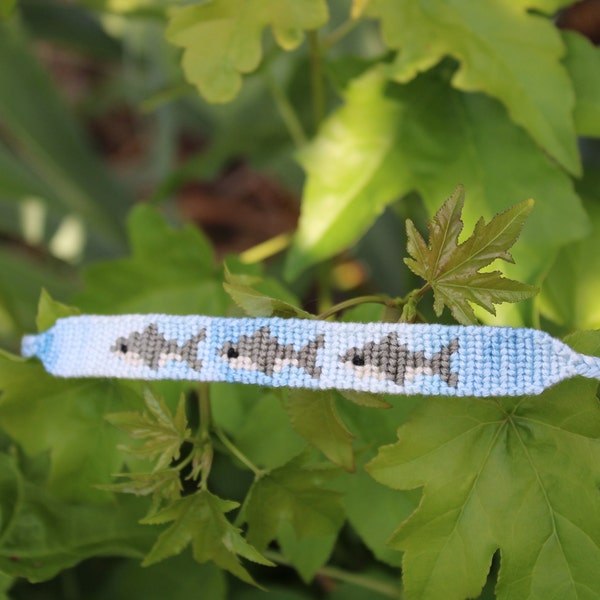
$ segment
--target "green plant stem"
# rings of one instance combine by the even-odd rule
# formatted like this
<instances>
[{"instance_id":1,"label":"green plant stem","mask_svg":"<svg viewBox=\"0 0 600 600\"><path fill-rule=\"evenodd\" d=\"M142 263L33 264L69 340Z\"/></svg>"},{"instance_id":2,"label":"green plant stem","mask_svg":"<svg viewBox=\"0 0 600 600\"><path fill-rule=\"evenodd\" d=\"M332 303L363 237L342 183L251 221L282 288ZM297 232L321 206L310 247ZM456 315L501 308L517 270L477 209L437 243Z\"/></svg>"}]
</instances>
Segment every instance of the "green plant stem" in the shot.
<instances>
[{"instance_id":1,"label":"green plant stem","mask_svg":"<svg viewBox=\"0 0 600 600\"><path fill-rule=\"evenodd\" d=\"M424 295L432 287L427 283L420 288L413 290L403 297L399 298L392 298L381 295L370 295L360 296L346 300L322 310L317 319L323 320L354 306L362 304L371 303L383 304L391 308L396 308L412 306L414 313L425 322L424 318L416 309L416 305Z\"/></svg>"},{"instance_id":2,"label":"green plant stem","mask_svg":"<svg viewBox=\"0 0 600 600\"><path fill-rule=\"evenodd\" d=\"M351 18L344 22L322 39L321 46L324 50L327 50L338 43L356 27L360 23L360 19Z\"/></svg>"},{"instance_id":3,"label":"green plant stem","mask_svg":"<svg viewBox=\"0 0 600 600\"><path fill-rule=\"evenodd\" d=\"M213 431L219 440L227 450L251 471L258 478L262 477L265 472L258 467L236 446L227 437L220 428L214 428Z\"/></svg>"},{"instance_id":4,"label":"green plant stem","mask_svg":"<svg viewBox=\"0 0 600 600\"><path fill-rule=\"evenodd\" d=\"M417 305L424 295L431 287L429 283L427 283L420 288L411 291L400 301L399 305L403 306L402 314L399 322L405 322L412 323L419 318L422 322L426 322L422 315L417 309Z\"/></svg>"},{"instance_id":5,"label":"green plant stem","mask_svg":"<svg viewBox=\"0 0 600 600\"><path fill-rule=\"evenodd\" d=\"M201 460L200 458L201 468L201 488L206 490L209 475L212 467L213 453L212 445L210 437L211 419L211 412L209 388L207 383L201 383L198 387L198 397L200 418L199 431L200 446L202 447Z\"/></svg>"},{"instance_id":6,"label":"green plant stem","mask_svg":"<svg viewBox=\"0 0 600 600\"><path fill-rule=\"evenodd\" d=\"M358 575L344 570L337 567L328 566L324 566L317 571L317 575L327 577L351 584L380 594L380 595L398 600L401 600L403 595L400 589L395 586L379 581L364 575ZM270 560L278 564L285 566L294 566L284 556L277 552L269 550L264 550L263 555Z\"/></svg>"},{"instance_id":7,"label":"green plant stem","mask_svg":"<svg viewBox=\"0 0 600 600\"><path fill-rule=\"evenodd\" d=\"M155 92L142 101L139 107L142 113L150 113L167 104L183 97L193 92L195 88L190 84L185 82L183 83L176 83L161 89Z\"/></svg>"},{"instance_id":8,"label":"green plant stem","mask_svg":"<svg viewBox=\"0 0 600 600\"><path fill-rule=\"evenodd\" d=\"M281 87L269 70L265 71L265 80L276 107L296 148L299 148L305 145L308 139L296 111Z\"/></svg>"},{"instance_id":9,"label":"green plant stem","mask_svg":"<svg viewBox=\"0 0 600 600\"><path fill-rule=\"evenodd\" d=\"M322 320L327 318L354 306L362 304L371 303L383 304L390 307L398 307L398 301L394 299L378 295L366 295L364 296L360 296L344 301L332 306L317 316L317 318Z\"/></svg>"},{"instance_id":10,"label":"green plant stem","mask_svg":"<svg viewBox=\"0 0 600 600\"><path fill-rule=\"evenodd\" d=\"M318 265L317 270L317 284L318 288L317 307L317 312L322 313L330 309L333 304L332 290L331 261L326 261Z\"/></svg>"},{"instance_id":11,"label":"green plant stem","mask_svg":"<svg viewBox=\"0 0 600 600\"><path fill-rule=\"evenodd\" d=\"M320 44L317 30L308 32L308 38L310 61L310 76L311 82L312 102L314 126L316 132L325 115L325 97Z\"/></svg>"},{"instance_id":12,"label":"green plant stem","mask_svg":"<svg viewBox=\"0 0 600 600\"><path fill-rule=\"evenodd\" d=\"M289 245L293 236L293 232L286 232L269 239L240 253L239 258L242 263L247 264L252 264L260 262L286 249Z\"/></svg>"},{"instance_id":13,"label":"green plant stem","mask_svg":"<svg viewBox=\"0 0 600 600\"><path fill-rule=\"evenodd\" d=\"M200 431L200 439L202 443L209 439L210 435L211 413L210 400L208 386L206 383L201 383L198 387L198 397L200 421L199 427Z\"/></svg>"}]
</instances>

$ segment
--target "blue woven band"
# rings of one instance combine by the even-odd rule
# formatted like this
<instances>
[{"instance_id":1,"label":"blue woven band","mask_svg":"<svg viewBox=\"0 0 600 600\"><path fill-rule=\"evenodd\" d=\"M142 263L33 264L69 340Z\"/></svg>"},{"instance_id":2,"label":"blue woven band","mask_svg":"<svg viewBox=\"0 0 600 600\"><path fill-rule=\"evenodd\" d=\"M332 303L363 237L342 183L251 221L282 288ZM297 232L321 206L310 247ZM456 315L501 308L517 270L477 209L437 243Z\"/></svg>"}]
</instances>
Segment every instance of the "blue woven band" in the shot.
<instances>
[{"instance_id":1,"label":"blue woven band","mask_svg":"<svg viewBox=\"0 0 600 600\"><path fill-rule=\"evenodd\" d=\"M600 359L579 354L544 332L530 329L377 323L363 324L275 318L218 318L199 316L151 315L83 316L60 319L45 333L23 337L22 352L25 357L37 356L51 374L63 377L113 377L133 379L172 379L237 382L269 386L320 389L334 388L402 394L482 396L536 394L560 380L577 375L600 379Z\"/></svg>"}]
</instances>

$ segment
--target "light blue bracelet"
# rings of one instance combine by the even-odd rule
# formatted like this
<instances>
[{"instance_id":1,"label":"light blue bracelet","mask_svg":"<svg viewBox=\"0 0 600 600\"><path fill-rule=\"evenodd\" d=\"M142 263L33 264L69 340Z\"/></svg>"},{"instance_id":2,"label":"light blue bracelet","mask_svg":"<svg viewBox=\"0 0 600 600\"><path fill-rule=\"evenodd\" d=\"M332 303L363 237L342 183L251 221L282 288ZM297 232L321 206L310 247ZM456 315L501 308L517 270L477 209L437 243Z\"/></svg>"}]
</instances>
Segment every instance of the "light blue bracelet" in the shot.
<instances>
[{"instance_id":1,"label":"light blue bracelet","mask_svg":"<svg viewBox=\"0 0 600 600\"><path fill-rule=\"evenodd\" d=\"M319 389L347 389L394 394L416 394L462 396L496 396L536 394L563 379L577 375L600 379L600 359L580 354L542 331L504 327L472 327L394 323L344 323L281 318L239 319L193 316L149 315L87 316L61 318L47 332L23 337L22 356L38 356L48 372L61 377L116 377L130 379L174 379L251 383L268 386Z\"/></svg>"},{"instance_id":2,"label":"light blue bracelet","mask_svg":"<svg viewBox=\"0 0 600 600\"><path fill-rule=\"evenodd\" d=\"M237 382L267 386L318 389L345 389L394 394L484 396L537 394L559 381L577 375L600 379L600 359L580 354L542 331L516 328L377 323L362 324L275 318L227 318L149 314L114 316L82 316L60 319L45 333L23 337L22 354L27 357L37 356L51 374L63 377L112 377L134 379L168 379Z\"/></svg>"}]
</instances>

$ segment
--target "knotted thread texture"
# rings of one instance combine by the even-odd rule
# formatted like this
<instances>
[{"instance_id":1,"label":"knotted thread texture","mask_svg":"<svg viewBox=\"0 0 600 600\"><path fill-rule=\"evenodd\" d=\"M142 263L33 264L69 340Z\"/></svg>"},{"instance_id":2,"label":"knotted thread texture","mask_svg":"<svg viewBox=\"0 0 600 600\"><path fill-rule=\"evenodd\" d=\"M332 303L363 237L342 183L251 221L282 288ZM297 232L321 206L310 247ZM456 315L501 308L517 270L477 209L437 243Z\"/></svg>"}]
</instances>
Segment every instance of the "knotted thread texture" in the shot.
<instances>
[{"instance_id":1,"label":"knotted thread texture","mask_svg":"<svg viewBox=\"0 0 600 600\"><path fill-rule=\"evenodd\" d=\"M240 319L197 316L152 315L84 316L59 319L49 331L22 339L23 356L37 356L51 374L64 377L113 377L135 379L175 379L237 382L267 386L318 389L349 389L397 394L485 396L535 394L563 379L577 375L600 379L600 359L579 354L544 332L530 329L377 323L361 324L278 318Z\"/></svg>"}]
</instances>

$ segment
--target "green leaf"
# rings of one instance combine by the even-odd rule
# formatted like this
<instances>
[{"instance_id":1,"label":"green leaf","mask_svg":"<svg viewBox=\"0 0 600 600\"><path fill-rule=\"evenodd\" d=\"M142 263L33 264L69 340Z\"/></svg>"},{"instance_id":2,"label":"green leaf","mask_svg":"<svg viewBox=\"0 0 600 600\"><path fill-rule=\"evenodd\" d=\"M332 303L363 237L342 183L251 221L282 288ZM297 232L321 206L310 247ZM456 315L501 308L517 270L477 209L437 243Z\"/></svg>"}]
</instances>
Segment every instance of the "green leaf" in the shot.
<instances>
[{"instance_id":1,"label":"green leaf","mask_svg":"<svg viewBox=\"0 0 600 600\"><path fill-rule=\"evenodd\" d=\"M533 200L525 201L497 215L487 225L482 218L477 223L471 236L460 244L458 240L463 228L461 216L464 203L464 190L461 186L444 203L429 224L429 244L425 242L411 221L407 219L407 249L412 258L405 258L405 262L414 273L426 280L434 293L434 310L439 317L446 305L456 319L463 324L477 323L469 303L475 303L495 315L494 304L505 302L516 302L530 297L536 293L535 288L503 277L499 271L479 273L480 269L485 268L498 259L513 262L512 256L508 252L519 236L523 225L533 206Z\"/></svg>"},{"instance_id":2,"label":"green leaf","mask_svg":"<svg viewBox=\"0 0 600 600\"><path fill-rule=\"evenodd\" d=\"M403 397L397 396L386 396L391 406L387 411L365 411L358 405L347 403L340 404L340 411L345 421L357 435L356 452L360 459L355 473L342 475L335 480L333 487L342 493L342 502L348 521L365 544L379 560L393 566L399 566L403 554L390 548L387 543L398 523L404 521L417 506L421 493L415 490L393 490L373 480L364 470L364 466L375 454L374 448L397 440L396 431L405 422L415 406L428 399L418 396Z\"/></svg>"},{"instance_id":3,"label":"green leaf","mask_svg":"<svg viewBox=\"0 0 600 600\"><path fill-rule=\"evenodd\" d=\"M148 514L154 514L155 510L160 504L161 499L165 498L170 499L177 499L181 495L182 488L179 470L173 469L163 469L161 470L152 472L136 473L128 472L115 475L115 477L127 477L129 480L125 482L97 486L101 489L114 492L132 494L138 496L146 496L152 494L153 498L153 503Z\"/></svg>"},{"instance_id":4,"label":"green leaf","mask_svg":"<svg viewBox=\"0 0 600 600\"><path fill-rule=\"evenodd\" d=\"M439 206L439 201L461 181L469 191L471 199L463 215L466 226L473 226L479 217L489 218L507 208L512 201L535 197L538 203L523 233L521 247L526 258L518 268L530 281L548 267L556 248L587 235L588 221L570 180L523 132L510 121L499 103L480 94L463 94L448 86L446 69L443 65L405 85L390 83L378 69L372 69L352 83L345 94L345 105L324 122L316 139L301 155L307 173L300 222L286 265L286 276L293 278L310 265L330 257L356 242L388 204L414 190L419 191L432 214Z\"/></svg>"},{"instance_id":5,"label":"green leaf","mask_svg":"<svg viewBox=\"0 0 600 600\"><path fill-rule=\"evenodd\" d=\"M149 568L140 567L139 562L131 560L122 561L102 577L102 584L97 592L86 596L88 600L131 600L135 598L144 598L144 600L188 600L192 598L204 598L212 600L226 600L226 578L224 572L211 563L201 565L193 561L191 553L185 552L177 556L170 558Z\"/></svg>"},{"instance_id":6,"label":"green leaf","mask_svg":"<svg viewBox=\"0 0 600 600\"><path fill-rule=\"evenodd\" d=\"M277 539L283 555L291 564L301 577L305 584L310 584L318 570L326 564L332 553L338 536L334 534L311 537L298 537L292 525L288 522L281 521Z\"/></svg>"},{"instance_id":7,"label":"green leaf","mask_svg":"<svg viewBox=\"0 0 600 600\"><path fill-rule=\"evenodd\" d=\"M597 75L600 71L600 49L594 46L587 38L574 32L563 31L562 36L567 48L567 55L564 60L565 65L571 77L576 95L576 100L574 112L575 127L578 134L583 136L600 137L600 79Z\"/></svg>"},{"instance_id":8,"label":"green leaf","mask_svg":"<svg viewBox=\"0 0 600 600\"><path fill-rule=\"evenodd\" d=\"M547 318L572 330L600 329L600 281L598 277L600 270L600 207L596 198L585 203L593 226L590 236L583 240L567 246L562 249L543 283L539 299L540 312Z\"/></svg>"},{"instance_id":9,"label":"green leaf","mask_svg":"<svg viewBox=\"0 0 600 600\"><path fill-rule=\"evenodd\" d=\"M210 391L212 413L215 423L234 439L236 446L257 465L267 470L282 466L294 457L306 446L306 442L293 428L276 392L255 386L222 383L224 384L211 384ZM268 438L264 435L268 431Z\"/></svg>"},{"instance_id":10,"label":"green leaf","mask_svg":"<svg viewBox=\"0 0 600 600\"><path fill-rule=\"evenodd\" d=\"M284 299L277 297L272 297L250 286L262 285L272 293L288 297L292 296L275 281L265 281L258 277L253 277L245 275L232 275L226 267L225 272L226 282L222 284L225 290L239 307L250 317L314 318L314 316Z\"/></svg>"},{"instance_id":11,"label":"green leaf","mask_svg":"<svg viewBox=\"0 0 600 600\"><path fill-rule=\"evenodd\" d=\"M149 412L127 412L108 414L105 418L112 424L126 432L133 439L146 441L143 445L136 447L128 447L124 449L129 454L155 462L153 471L159 471L169 466L171 462L179 458L181 446L191 434L185 412L185 396L181 395L175 415L172 414L165 402L161 397L153 395L149 389L145 388L143 393L146 406Z\"/></svg>"},{"instance_id":12,"label":"green leaf","mask_svg":"<svg viewBox=\"0 0 600 600\"><path fill-rule=\"evenodd\" d=\"M247 539L262 551L273 540L277 538L282 524L289 523L296 538L318 538L324 536L337 534L343 523L344 517L339 494L325 487L339 472L331 467L312 467L306 465L310 453L305 452L283 466L270 472L255 481L250 491L244 507L244 515L249 527Z\"/></svg>"},{"instance_id":13,"label":"green leaf","mask_svg":"<svg viewBox=\"0 0 600 600\"><path fill-rule=\"evenodd\" d=\"M269 585L268 591L259 590L247 587L236 594L236 600L265 600L268 598L275 598L278 600L311 600L313 596L289 587L285 587L282 585Z\"/></svg>"},{"instance_id":14,"label":"green leaf","mask_svg":"<svg viewBox=\"0 0 600 600\"><path fill-rule=\"evenodd\" d=\"M273 566L265 558L240 535L240 530L235 528L223 515L238 507L238 503L221 499L206 490L201 490L191 495L180 499L152 516L144 518L142 522L146 524L161 524L174 521L172 525L160 535L156 543L145 559L143 564L147 566L179 553L191 543L194 559L201 563L211 560L215 562L217 566L230 572L244 581L254 583L253 579L239 561L239 556L260 564Z\"/></svg>"},{"instance_id":15,"label":"green leaf","mask_svg":"<svg viewBox=\"0 0 600 600\"><path fill-rule=\"evenodd\" d=\"M538 144L574 175L581 170L572 118L574 99L573 87L560 60L565 52L560 35L551 20L529 13L525 7L517 8L508 0L472 4L459 2L412 0L401 3L390 0L371 0L365 15L381 19L383 39L389 47L400 50L388 72L397 82L407 82L423 71L428 70L449 55L461 65L452 78L453 87L468 92L483 92L500 100L506 107L513 121L524 128Z\"/></svg>"},{"instance_id":16,"label":"green leaf","mask_svg":"<svg viewBox=\"0 0 600 600\"><path fill-rule=\"evenodd\" d=\"M48 482L49 490L64 500L109 501L111 496L92 486L110 482L111 474L120 470L123 459L116 446L124 437L103 418L105 414L126 407L139 407L139 397L129 385L106 379L61 379L49 375L38 361L33 360L23 361L0 355L0 423L1 427L31 455L50 450L51 464Z\"/></svg>"},{"instance_id":17,"label":"green leaf","mask_svg":"<svg viewBox=\"0 0 600 600\"><path fill-rule=\"evenodd\" d=\"M598 485L600 474L600 407L596 396L597 382L578 377L555 386L538 396L487 399L463 398L433 398L420 404L408 422L398 430L398 442L380 449L378 456L368 465L368 471L378 481L395 489L424 488L419 508L398 529L390 542L393 548L404 550L403 568L405 591L409 598L444 598L450 600L477 596L485 582L493 553L500 548L501 564L496 593L498 600L546 598L596 598L600 593L600 509ZM600 332L573 335L568 341L575 350L600 355Z\"/></svg>"},{"instance_id":18,"label":"green leaf","mask_svg":"<svg viewBox=\"0 0 600 600\"><path fill-rule=\"evenodd\" d=\"M11 458L0 454L2 502L2 531L0 537L0 570L15 577L25 577L34 582L50 579L59 572L89 557L108 555L141 558L152 542L149 530L137 523L145 508L135 499L121 498L109 504L100 505L67 503L58 499L43 488L25 479Z\"/></svg>"},{"instance_id":19,"label":"green leaf","mask_svg":"<svg viewBox=\"0 0 600 600\"><path fill-rule=\"evenodd\" d=\"M349 471L353 471L355 467L352 445L353 436L344 425L340 418L335 405L335 394L331 391L294 390L290 389L287 394L284 404L294 429L310 443L320 450L325 456L335 464Z\"/></svg>"},{"instance_id":20,"label":"green leaf","mask_svg":"<svg viewBox=\"0 0 600 600\"><path fill-rule=\"evenodd\" d=\"M17 0L0 0L0 19L6 19L10 17L13 13L17 3Z\"/></svg>"},{"instance_id":21,"label":"green leaf","mask_svg":"<svg viewBox=\"0 0 600 600\"><path fill-rule=\"evenodd\" d=\"M261 36L265 27L270 24L277 43L285 50L292 50L302 42L304 30L316 29L327 22L328 12L326 3L322 0L247 0L241 5L234 0L210 0L189 6L173 9L166 36L171 43L184 48L183 68L187 78L198 87L199 92L210 102L228 102L238 94L242 83L241 75L254 71L260 63L262 52Z\"/></svg>"},{"instance_id":22,"label":"green leaf","mask_svg":"<svg viewBox=\"0 0 600 600\"><path fill-rule=\"evenodd\" d=\"M352 390L338 390L338 393L345 399L359 406L370 408L390 408L391 404L381 395L377 394Z\"/></svg>"},{"instance_id":23,"label":"green leaf","mask_svg":"<svg viewBox=\"0 0 600 600\"><path fill-rule=\"evenodd\" d=\"M8 597L8 592L12 586L15 582L14 578L10 576L0 572L0 600L10 600L9 595Z\"/></svg>"},{"instance_id":24,"label":"green leaf","mask_svg":"<svg viewBox=\"0 0 600 600\"><path fill-rule=\"evenodd\" d=\"M367 546L374 554L377 559L393 566L400 566L402 555L398 550L393 550L388 546L388 542L398 523L407 519L417 506L419 499L419 494L413 491L403 491L390 489L373 480L363 469L363 459L356 472L343 478L335 488L343 492L342 503L349 522ZM372 458L374 453L370 452L365 458Z\"/></svg>"},{"instance_id":25,"label":"green leaf","mask_svg":"<svg viewBox=\"0 0 600 600\"><path fill-rule=\"evenodd\" d=\"M249 287L238 284L232 284L225 282L223 286L225 290L239 307L249 316L254 317L309 318L313 318L313 316L301 309L281 300L264 295Z\"/></svg>"},{"instance_id":26,"label":"green leaf","mask_svg":"<svg viewBox=\"0 0 600 600\"><path fill-rule=\"evenodd\" d=\"M77 298L77 305L87 312L115 314L162 312L172 314L223 314L226 302L209 243L197 228L187 226L180 230L172 229L153 208L139 205L130 213L128 226L132 257L99 263L88 267L84 272L85 289Z\"/></svg>"},{"instance_id":27,"label":"green leaf","mask_svg":"<svg viewBox=\"0 0 600 600\"><path fill-rule=\"evenodd\" d=\"M176 4L181 0L98 0L81 0L80 4L98 11L103 11L120 15L149 17L164 18L169 6Z\"/></svg>"},{"instance_id":28,"label":"green leaf","mask_svg":"<svg viewBox=\"0 0 600 600\"><path fill-rule=\"evenodd\" d=\"M42 332L48 329L54 325L57 319L72 316L80 315L81 311L75 307L69 306L54 300L44 288L42 289L38 305L36 321L38 332Z\"/></svg>"},{"instance_id":29,"label":"green leaf","mask_svg":"<svg viewBox=\"0 0 600 600\"><path fill-rule=\"evenodd\" d=\"M559 9L573 4L573 0L515 0L514 4L526 10L535 9L550 15L554 15Z\"/></svg>"}]
</instances>

